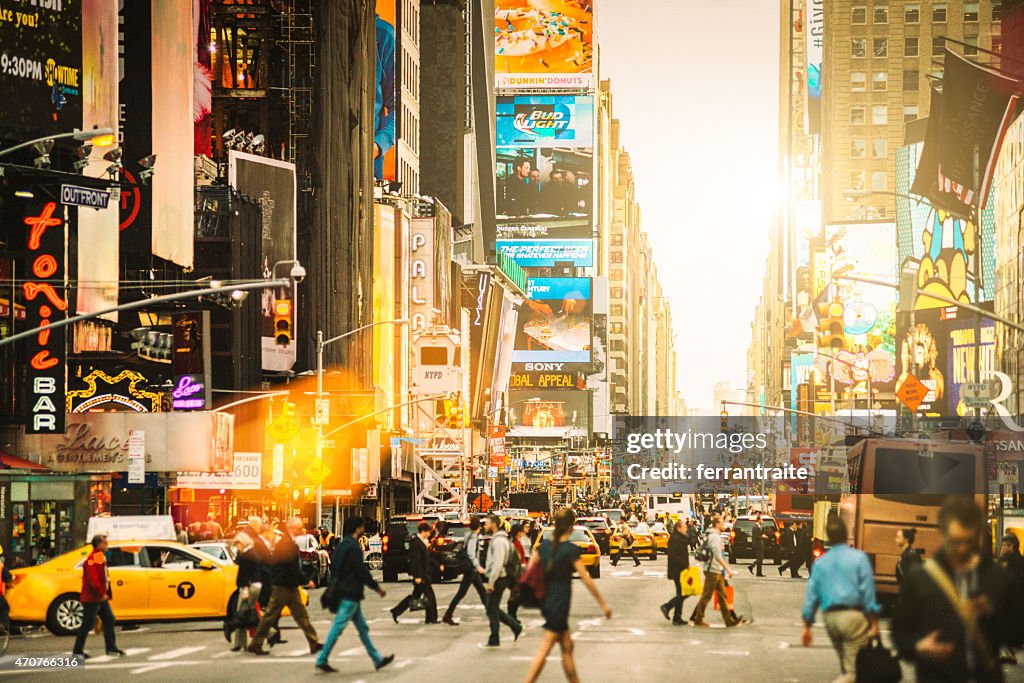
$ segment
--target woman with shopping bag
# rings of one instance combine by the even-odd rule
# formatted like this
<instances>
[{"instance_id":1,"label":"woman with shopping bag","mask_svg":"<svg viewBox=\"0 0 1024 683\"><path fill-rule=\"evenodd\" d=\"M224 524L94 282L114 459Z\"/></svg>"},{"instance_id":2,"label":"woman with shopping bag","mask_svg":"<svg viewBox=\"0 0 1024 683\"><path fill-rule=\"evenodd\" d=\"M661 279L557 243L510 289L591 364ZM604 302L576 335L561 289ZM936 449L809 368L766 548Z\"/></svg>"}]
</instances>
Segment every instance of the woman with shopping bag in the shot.
<instances>
[{"instance_id":1,"label":"woman with shopping bag","mask_svg":"<svg viewBox=\"0 0 1024 683\"><path fill-rule=\"evenodd\" d=\"M673 624L678 626L686 623L682 618L682 606L687 596L700 594L702 590L699 568L694 567L694 572L690 572L689 561L689 542L687 524L686 519L681 519L676 522L667 547L668 566L667 571L667 578L675 583L675 596L659 608L666 620L670 619L670 611L674 613L671 618Z\"/></svg>"}]
</instances>

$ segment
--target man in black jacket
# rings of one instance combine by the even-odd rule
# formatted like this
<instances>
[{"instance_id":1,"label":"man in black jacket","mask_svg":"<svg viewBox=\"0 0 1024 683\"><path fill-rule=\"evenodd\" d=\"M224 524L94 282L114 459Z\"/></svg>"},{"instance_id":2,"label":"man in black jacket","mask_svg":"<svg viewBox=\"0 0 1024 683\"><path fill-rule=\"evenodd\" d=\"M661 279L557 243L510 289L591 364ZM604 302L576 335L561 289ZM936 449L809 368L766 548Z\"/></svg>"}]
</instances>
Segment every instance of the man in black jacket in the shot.
<instances>
[{"instance_id":1,"label":"man in black jacket","mask_svg":"<svg viewBox=\"0 0 1024 683\"><path fill-rule=\"evenodd\" d=\"M675 591L675 596L668 602L659 607L665 619L669 619L669 612L673 611L672 624L679 626L686 623L682 618L682 608L685 598L682 593L681 573L689 567L689 543L686 520L680 519L676 523L668 543L667 552L668 564L667 573L668 579L674 581Z\"/></svg>"},{"instance_id":2,"label":"man in black jacket","mask_svg":"<svg viewBox=\"0 0 1024 683\"><path fill-rule=\"evenodd\" d=\"M312 654L318 653L323 648L310 621L298 587L306 583L300 565L298 548L293 538L303 533L303 525L301 519L293 516L286 524L286 533L275 544L270 556L272 590L269 604L261 619L253 640L247 648L248 652L259 655L268 655L269 651L262 649L262 643L286 606L306 638ZM306 588L314 588L313 582L308 582Z\"/></svg>"},{"instance_id":3,"label":"man in black jacket","mask_svg":"<svg viewBox=\"0 0 1024 683\"><path fill-rule=\"evenodd\" d=\"M756 566L757 571L755 576L763 577L763 565L765 549L764 544L764 532L762 524L762 515L758 513L751 531L751 540L756 559L754 563L748 566L748 569L752 575Z\"/></svg>"},{"instance_id":4,"label":"man in black jacket","mask_svg":"<svg viewBox=\"0 0 1024 683\"><path fill-rule=\"evenodd\" d=\"M328 662L329 655L348 622L353 620L360 638L377 671L395 660L393 654L382 657L374 646L370 638L368 626L361 610L361 602L364 598L364 587L369 587L385 598L386 592L372 577L365 563L359 542L364 530L364 524L361 518L353 517L346 519L344 526L344 539L337 545L332 558L332 579L321 600L330 611L336 612L336 616L315 664L316 668L325 672L337 671Z\"/></svg>"},{"instance_id":5,"label":"man in black jacket","mask_svg":"<svg viewBox=\"0 0 1024 683\"><path fill-rule=\"evenodd\" d=\"M780 537L780 547L779 551L787 560L777 568L780 576L788 569L790 573L791 578L800 578L798 570L802 562L798 552L798 534L796 522L791 522L782 529Z\"/></svg>"},{"instance_id":6,"label":"man in black jacket","mask_svg":"<svg viewBox=\"0 0 1024 683\"><path fill-rule=\"evenodd\" d=\"M393 620L398 624L398 617L407 610L412 600L425 597L427 601L426 610L426 624L438 623L436 598L431 585L430 554L428 547L428 543L432 529L431 525L425 521L419 523L416 536L411 539L409 546L409 571L413 578L414 586L412 594L403 599L398 605L390 610Z\"/></svg>"},{"instance_id":7,"label":"man in black jacket","mask_svg":"<svg viewBox=\"0 0 1024 683\"><path fill-rule=\"evenodd\" d=\"M247 524L239 530L233 542L236 552L235 561L238 566L236 578L237 595L235 609L235 617L248 613L255 609L261 586L264 565L268 558L268 549L260 534L262 530L262 520L257 517L250 517ZM231 650L236 652L245 648L247 644L248 626L234 619L227 622L233 629L233 645Z\"/></svg>"},{"instance_id":8,"label":"man in black jacket","mask_svg":"<svg viewBox=\"0 0 1024 683\"><path fill-rule=\"evenodd\" d=\"M982 512L972 499L958 496L948 498L938 515L944 543L934 557L911 569L900 585L899 601L892 623L893 638L901 656L914 662L917 682L966 681L993 683L1004 680L997 656L1000 644L1019 645L1021 638L1020 625L1011 608L1017 602L1005 573L996 563L981 554L980 543L984 526Z\"/></svg>"}]
</instances>

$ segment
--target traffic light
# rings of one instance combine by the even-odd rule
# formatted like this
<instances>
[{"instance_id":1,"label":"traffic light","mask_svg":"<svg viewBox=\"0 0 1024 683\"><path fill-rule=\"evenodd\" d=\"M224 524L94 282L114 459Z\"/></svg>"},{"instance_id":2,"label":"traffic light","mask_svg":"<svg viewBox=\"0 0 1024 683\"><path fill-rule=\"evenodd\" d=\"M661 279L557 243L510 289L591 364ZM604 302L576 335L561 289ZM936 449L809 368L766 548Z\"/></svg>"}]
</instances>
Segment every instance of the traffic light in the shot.
<instances>
[{"instance_id":1,"label":"traffic light","mask_svg":"<svg viewBox=\"0 0 1024 683\"><path fill-rule=\"evenodd\" d=\"M460 393L450 394L450 395L443 400L443 420L446 427L455 428L461 428L469 426L464 404Z\"/></svg>"},{"instance_id":2,"label":"traffic light","mask_svg":"<svg viewBox=\"0 0 1024 683\"><path fill-rule=\"evenodd\" d=\"M841 349L845 346L844 317L844 305L837 300L825 305L824 316L819 317L819 328L818 344L819 348L825 348L835 350Z\"/></svg>"},{"instance_id":3,"label":"traffic light","mask_svg":"<svg viewBox=\"0 0 1024 683\"><path fill-rule=\"evenodd\" d=\"M728 432L728 412L723 408L720 413L720 432Z\"/></svg>"},{"instance_id":4,"label":"traffic light","mask_svg":"<svg viewBox=\"0 0 1024 683\"><path fill-rule=\"evenodd\" d=\"M274 305L274 334L275 344L281 346L286 346L290 344L293 338L292 327L292 301L289 299L276 299Z\"/></svg>"}]
</instances>

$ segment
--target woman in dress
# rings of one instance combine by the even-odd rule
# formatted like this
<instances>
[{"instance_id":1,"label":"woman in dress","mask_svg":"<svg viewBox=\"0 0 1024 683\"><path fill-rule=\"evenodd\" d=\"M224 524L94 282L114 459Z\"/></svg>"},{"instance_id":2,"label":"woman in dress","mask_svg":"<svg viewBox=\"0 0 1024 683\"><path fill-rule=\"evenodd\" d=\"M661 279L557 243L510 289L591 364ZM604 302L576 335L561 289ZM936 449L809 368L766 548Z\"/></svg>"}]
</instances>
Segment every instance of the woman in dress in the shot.
<instances>
[{"instance_id":1,"label":"woman in dress","mask_svg":"<svg viewBox=\"0 0 1024 683\"><path fill-rule=\"evenodd\" d=\"M611 617L611 609L603 599L580 558L581 548L569 541L574 527L575 514L567 508L556 512L551 540L544 540L530 559L531 564L543 562L546 589L541 611L545 619L543 626L545 632L526 679L527 683L535 682L541 673L548 655L557 642L561 648L563 669L567 679L572 683L578 683L579 679L573 655L573 644L568 623L571 599L571 584L574 572L579 574L580 578L598 603L606 619Z\"/></svg>"}]
</instances>

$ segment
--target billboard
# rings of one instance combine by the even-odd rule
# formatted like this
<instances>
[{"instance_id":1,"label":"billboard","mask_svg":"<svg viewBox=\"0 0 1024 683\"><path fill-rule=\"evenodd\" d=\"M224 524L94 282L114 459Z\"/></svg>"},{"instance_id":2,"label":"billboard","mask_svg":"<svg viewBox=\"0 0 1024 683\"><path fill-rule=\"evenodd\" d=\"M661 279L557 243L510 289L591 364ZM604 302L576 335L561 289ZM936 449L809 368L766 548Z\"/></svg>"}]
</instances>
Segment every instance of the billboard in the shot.
<instances>
[{"instance_id":1,"label":"billboard","mask_svg":"<svg viewBox=\"0 0 1024 683\"><path fill-rule=\"evenodd\" d=\"M896 198L898 261L917 273L916 287L949 298L969 303L988 302L994 300L996 259L995 230L995 201L987 201L980 213L980 254L978 247L979 232L974 221L933 206L927 200L913 201L906 196L911 190L923 144L918 142L906 145L897 150ZM924 294L915 294L913 303L901 302L901 308L920 310L946 307L947 303Z\"/></svg>"},{"instance_id":2,"label":"billboard","mask_svg":"<svg viewBox=\"0 0 1024 683\"><path fill-rule=\"evenodd\" d=\"M497 225L497 239L501 241L518 240L566 240L589 239L593 238L593 228L588 218L567 218L558 220L530 221L516 220L501 222Z\"/></svg>"},{"instance_id":3,"label":"billboard","mask_svg":"<svg viewBox=\"0 0 1024 683\"><path fill-rule=\"evenodd\" d=\"M259 199L262 213L262 245L261 268L265 277L272 277L273 263L294 259L296 252L296 185L294 164L231 150L228 155L228 183L238 191ZM292 330L297 330L294 288L261 289L262 369L277 372L290 370L296 360L297 344L295 339L289 345L277 346L274 339L274 302L278 299L292 300Z\"/></svg>"},{"instance_id":4,"label":"billboard","mask_svg":"<svg viewBox=\"0 0 1024 683\"><path fill-rule=\"evenodd\" d=\"M594 18L592 0L495 0L495 63L496 85L497 89L585 89L593 86Z\"/></svg>"},{"instance_id":5,"label":"billboard","mask_svg":"<svg viewBox=\"0 0 1024 683\"><path fill-rule=\"evenodd\" d=\"M593 321L590 278L530 278L527 284L528 299L524 301L520 309L514 350L512 360L514 364L527 363L534 367L521 368L528 370L544 369L535 364L556 363L589 364L591 360L591 338ZM563 367L549 369L568 369Z\"/></svg>"},{"instance_id":6,"label":"billboard","mask_svg":"<svg viewBox=\"0 0 1024 683\"><path fill-rule=\"evenodd\" d=\"M590 267L594 265L594 239L550 240L541 239L523 240L500 240L496 242L498 252L507 255L522 267L549 267L559 263L569 263L578 267Z\"/></svg>"},{"instance_id":7,"label":"billboard","mask_svg":"<svg viewBox=\"0 0 1024 683\"><path fill-rule=\"evenodd\" d=\"M590 392L583 390L510 390L509 395L509 406L508 415L509 427L508 436L519 437L563 437L572 432L586 436L590 420Z\"/></svg>"},{"instance_id":8,"label":"billboard","mask_svg":"<svg viewBox=\"0 0 1024 683\"><path fill-rule=\"evenodd\" d=\"M806 95L807 101L805 127L805 134L819 134L821 130L821 100L823 88L823 76L822 72L823 58L824 20L824 0L809 0L805 9L805 32L807 67L806 71L807 81Z\"/></svg>"},{"instance_id":9,"label":"billboard","mask_svg":"<svg viewBox=\"0 0 1024 683\"><path fill-rule=\"evenodd\" d=\"M24 2L20 0L1 0L0 6L0 93L4 106L0 119L0 130L13 136L31 139L49 134L69 132L82 127L83 110L82 90L85 85L82 78L82 0L62 0L58 2Z\"/></svg>"},{"instance_id":10,"label":"billboard","mask_svg":"<svg viewBox=\"0 0 1024 683\"><path fill-rule=\"evenodd\" d=\"M964 405L961 395L965 384L975 382L976 316L955 307L915 310L911 327L909 314L902 315L898 329L899 347L899 362L896 389L900 388L909 376L913 375L927 387L928 392L918 409L919 414L931 417L952 417L970 415L972 410ZM982 382L989 371L996 370L996 337L994 321L981 318L981 352L979 363ZM989 311L992 307L990 303L981 306Z\"/></svg>"},{"instance_id":11,"label":"billboard","mask_svg":"<svg viewBox=\"0 0 1024 683\"><path fill-rule=\"evenodd\" d=\"M374 102L374 176L375 180L396 180L397 154L395 146L396 138L396 113L399 105L398 98L399 89L396 80L396 55L399 34L395 0L377 0L375 21L376 41L376 86Z\"/></svg>"},{"instance_id":12,"label":"billboard","mask_svg":"<svg viewBox=\"0 0 1024 683\"><path fill-rule=\"evenodd\" d=\"M496 107L496 171L498 182L497 214L505 217L534 216L556 217L592 215L594 164L594 97L584 96L521 95L512 97L498 97Z\"/></svg>"}]
</instances>

